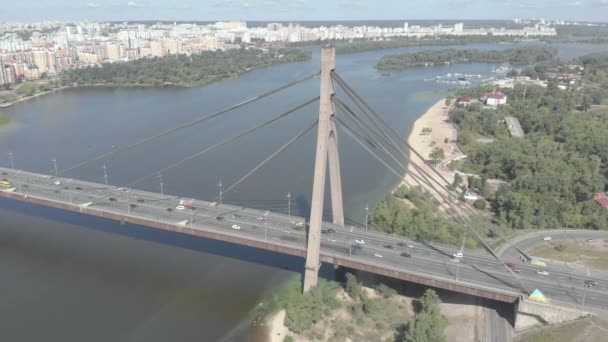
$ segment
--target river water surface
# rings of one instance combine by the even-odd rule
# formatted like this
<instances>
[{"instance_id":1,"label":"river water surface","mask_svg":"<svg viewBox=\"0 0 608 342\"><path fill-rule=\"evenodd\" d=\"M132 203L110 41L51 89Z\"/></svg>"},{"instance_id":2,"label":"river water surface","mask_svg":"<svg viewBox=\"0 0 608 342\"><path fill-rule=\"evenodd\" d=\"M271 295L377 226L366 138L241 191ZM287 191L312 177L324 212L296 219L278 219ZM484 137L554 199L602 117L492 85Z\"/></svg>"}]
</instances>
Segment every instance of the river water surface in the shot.
<instances>
[{"instance_id":1,"label":"river water surface","mask_svg":"<svg viewBox=\"0 0 608 342\"><path fill-rule=\"evenodd\" d=\"M246 316L263 295L275 289L285 277L302 268L302 261L278 255L113 223L69 213L2 200L0 204L0 270L1 274L0 339L4 341L206 341L247 339ZM319 54L316 50L312 60L260 69L243 75L237 79L192 89L163 88L159 89L103 88L70 89L23 102L1 111L11 119L10 124L0 128L0 165L9 166L8 152L12 152L17 168L50 174L55 159L61 169L228 106L319 69ZM123 186L144 175L151 175L136 187L159 192L160 183L153 172L318 95L319 79L315 78L272 97L116 156L106 162L110 184ZM413 121L453 85L422 81L446 73L489 74L499 65L477 64L415 68L383 75L373 67L387 50L337 56L337 72L375 108L386 116L387 121L405 138ZM211 200L217 196L219 182L229 186L315 119L319 104L314 104L247 137L163 173L165 193ZM288 191L294 197L294 210L303 215L307 213L311 189L316 131L313 130L232 191L224 195L225 201L263 209L286 211ZM362 221L366 204L372 207L400 181L345 135L340 134L340 153L346 217L353 223ZM68 176L103 183L102 161L70 172ZM593 51L608 50L605 46L559 45L562 60ZM472 46L485 49L504 49L512 46L491 44ZM395 51L415 51L434 48L410 47Z\"/></svg>"}]
</instances>

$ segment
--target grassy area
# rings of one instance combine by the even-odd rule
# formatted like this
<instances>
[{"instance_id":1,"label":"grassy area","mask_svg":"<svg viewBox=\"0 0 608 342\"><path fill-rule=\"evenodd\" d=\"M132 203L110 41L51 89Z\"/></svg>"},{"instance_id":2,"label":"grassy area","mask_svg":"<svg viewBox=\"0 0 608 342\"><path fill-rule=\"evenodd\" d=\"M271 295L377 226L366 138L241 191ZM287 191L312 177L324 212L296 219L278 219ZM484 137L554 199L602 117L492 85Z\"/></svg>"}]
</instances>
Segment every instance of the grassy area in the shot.
<instances>
[{"instance_id":1,"label":"grassy area","mask_svg":"<svg viewBox=\"0 0 608 342\"><path fill-rule=\"evenodd\" d=\"M593 342L602 342L606 340L606 333L600 329L605 329L608 324L607 322L596 319L590 319L589 318L579 320L566 324L558 326L552 326L540 328L520 335L515 338L515 342L566 342L577 341L578 336L587 335L587 339L584 341ZM594 324L601 328L594 328L593 325Z\"/></svg>"},{"instance_id":2,"label":"grassy area","mask_svg":"<svg viewBox=\"0 0 608 342\"><path fill-rule=\"evenodd\" d=\"M4 116L0 116L0 126L7 125L10 121L10 119L9 118Z\"/></svg>"},{"instance_id":3,"label":"grassy area","mask_svg":"<svg viewBox=\"0 0 608 342\"><path fill-rule=\"evenodd\" d=\"M537 257L567 262L574 262L578 259L583 264L594 268L608 270L608 244L602 240L598 240L594 242L581 242L567 241L563 242L563 247L561 246L561 242L556 241L549 244L540 246L530 251L529 254Z\"/></svg>"}]
</instances>

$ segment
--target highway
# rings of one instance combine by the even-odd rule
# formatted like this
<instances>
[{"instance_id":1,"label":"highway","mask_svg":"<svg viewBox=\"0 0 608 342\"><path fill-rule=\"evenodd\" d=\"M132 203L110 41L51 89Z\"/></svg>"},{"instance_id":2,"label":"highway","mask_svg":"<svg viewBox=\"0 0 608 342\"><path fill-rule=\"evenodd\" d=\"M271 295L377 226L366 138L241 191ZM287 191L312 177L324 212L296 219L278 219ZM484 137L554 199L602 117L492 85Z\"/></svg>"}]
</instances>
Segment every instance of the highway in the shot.
<instances>
[{"instance_id":1,"label":"highway","mask_svg":"<svg viewBox=\"0 0 608 342\"><path fill-rule=\"evenodd\" d=\"M537 274L538 267L515 262L520 273L514 278L504 266L489 255L478 251L465 251L461 263L450 261L457 248L407 239L376 232L366 232L361 229L339 226L325 222L323 230L331 229L335 231L322 233L322 254L360 262L364 264L455 283L470 286L521 293L520 281L529 292L538 288L550 299L578 305L585 305L601 308L608 308L608 277L575 274L567 270L549 267L544 269L549 275ZM87 210L94 210L131 217L138 218L210 232L250 239L301 250L305 250L306 230L297 223L305 220L301 218L259 210L197 200L193 200L192 209L180 210L176 208L182 198L174 196L110 186L71 179L61 178L10 169L0 168L1 178L10 181L12 189L4 189L3 195L16 194L79 206ZM584 287L584 280L596 280L600 285L592 289ZM352 248L354 240L363 240L362 248ZM409 253L410 257L400 256L404 252Z\"/></svg>"}]
</instances>

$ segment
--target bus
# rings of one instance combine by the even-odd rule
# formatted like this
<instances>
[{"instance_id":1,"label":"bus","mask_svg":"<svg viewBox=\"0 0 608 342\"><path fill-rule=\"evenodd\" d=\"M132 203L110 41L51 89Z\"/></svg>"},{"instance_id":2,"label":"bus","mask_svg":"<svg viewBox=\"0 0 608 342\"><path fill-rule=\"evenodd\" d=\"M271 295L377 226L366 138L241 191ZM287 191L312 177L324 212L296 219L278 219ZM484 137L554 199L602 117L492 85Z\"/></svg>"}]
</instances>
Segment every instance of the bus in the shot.
<instances>
[{"instance_id":1,"label":"bus","mask_svg":"<svg viewBox=\"0 0 608 342\"><path fill-rule=\"evenodd\" d=\"M1 182L0 180L0 188L9 188L11 187L11 183L10 182L6 180L2 180Z\"/></svg>"}]
</instances>

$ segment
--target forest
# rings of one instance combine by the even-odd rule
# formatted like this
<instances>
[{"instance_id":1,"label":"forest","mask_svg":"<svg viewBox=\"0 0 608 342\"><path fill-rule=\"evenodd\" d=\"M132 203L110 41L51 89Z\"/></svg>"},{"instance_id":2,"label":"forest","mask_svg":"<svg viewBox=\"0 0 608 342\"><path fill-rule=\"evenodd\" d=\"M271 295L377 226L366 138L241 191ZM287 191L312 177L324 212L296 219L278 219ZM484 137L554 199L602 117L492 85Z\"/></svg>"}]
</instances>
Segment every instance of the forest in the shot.
<instances>
[{"instance_id":1,"label":"forest","mask_svg":"<svg viewBox=\"0 0 608 342\"><path fill-rule=\"evenodd\" d=\"M335 46L337 54L346 54L385 49L390 49L413 46L431 46L454 45L479 44L487 43L510 42L514 42L518 38L501 36L493 36L445 36L438 38L434 37L428 38L418 38L414 37L410 38L405 37L384 39L380 40L361 39L347 40L328 40L308 42L290 43L293 47L303 46L333 44Z\"/></svg>"},{"instance_id":2,"label":"forest","mask_svg":"<svg viewBox=\"0 0 608 342\"><path fill-rule=\"evenodd\" d=\"M219 80L233 77L253 69L273 64L292 62L311 58L311 52L295 49L282 49L269 51L256 49L237 49L239 50L216 51L206 51L200 54L172 56L160 58L143 59L122 63L105 63L100 67L91 67L69 71L60 75L60 84L65 85L97 85L120 86L161 86L165 85L180 86L196 86Z\"/></svg>"},{"instance_id":3,"label":"forest","mask_svg":"<svg viewBox=\"0 0 608 342\"><path fill-rule=\"evenodd\" d=\"M573 90L561 90L555 81L549 81L547 87L527 85L517 85L512 89L502 89L508 96L508 104L494 109L485 109L478 104L463 108L454 108L450 113L449 120L458 127L459 135L458 139L468 156L465 162L457 165L458 169L477 174L479 178L473 178L469 186L483 195L490 203L492 212L501 225L516 229L569 227L599 229L608 228L608 211L593 201L595 193L608 190L608 86L608 54L593 54L578 59L585 68L580 87ZM510 139L504 123L504 116L517 117L526 135L524 139ZM474 88L460 91L460 95L478 97L489 88ZM497 179L507 182L495 192L490 191L487 185L487 179ZM475 139L480 136L495 138L495 142L488 144L480 144Z\"/></svg>"},{"instance_id":4,"label":"forest","mask_svg":"<svg viewBox=\"0 0 608 342\"><path fill-rule=\"evenodd\" d=\"M383 56L378 63L376 67L380 70L397 70L405 68L433 64L462 63L509 63L513 65L524 66L531 65L544 64L553 65L557 60L557 49L544 46L528 46L502 50L457 49L434 50L411 53L392 54Z\"/></svg>"}]
</instances>

